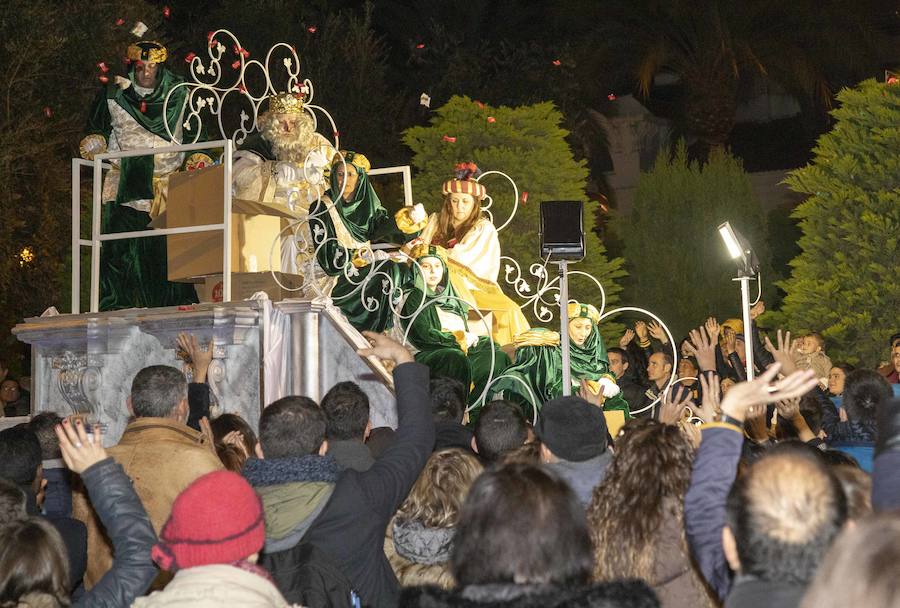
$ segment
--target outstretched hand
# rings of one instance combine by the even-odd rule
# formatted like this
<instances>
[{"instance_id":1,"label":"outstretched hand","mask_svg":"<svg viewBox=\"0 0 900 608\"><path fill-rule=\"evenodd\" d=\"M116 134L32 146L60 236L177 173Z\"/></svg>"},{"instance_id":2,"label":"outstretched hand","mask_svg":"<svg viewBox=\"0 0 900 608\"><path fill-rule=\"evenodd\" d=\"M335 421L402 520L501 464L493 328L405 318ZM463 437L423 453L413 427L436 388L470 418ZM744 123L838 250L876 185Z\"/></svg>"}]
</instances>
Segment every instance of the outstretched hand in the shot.
<instances>
[{"instance_id":1,"label":"outstretched hand","mask_svg":"<svg viewBox=\"0 0 900 608\"><path fill-rule=\"evenodd\" d=\"M363 335L369 342L371 348L364 348L357 351L360 356L374 356L380 359L392 361L397 365L404 363L413 361L413 357L405 346L393 339L380 333L368 331L364 331Z\"/></svg>"},{"instance_id":2,"label":"outstretched hand","mask_svg":"<svg viewBox=\"0 0 900 608\"><path fill-rule=\"evenodd\" d=\"M668 338L661 324L654 320L649 324L648 329L650 335L659 341L664 345L668 343Z\"/></svg>"},{"instance_id":3,"label":"outstretched hand","mask_svg":"<svg viewBox=\"0 0 900 608\"><path fill-rule=\"evenodd\" d=\"M715 352L716 344L712 335L706 336L707 329L702 327L690 331L689 340L685 343L685 347L691 355L696 358L701 372L704 371L714 371L716 368L716 356Z\"/></svg>"},{"instance_id":4,"label":"outstretched hand","mask_svg":"<svg viewBox=\"0 0 900 608\"><path fill-rule=\"evenodd\" d=\"M623 349L624 351L627 347L635 337L635 333L633 329L629 328L625 330L623 335L619 341L619 347Z\"/></svg>"},{"instance_id":5,"label":"outstretched hand","mask_svg":"<svg viewBox=\"0 0 900 608\"><path fill-rule=\"evenodd\" d=\"M60 448L64 461L69 469L78 474L82 473L93 465L109 457L102 445L102 432L99 425L93 425L91 434L86 433L84 423L80 418L72 422L67 419L55 427L55 432L59 441Z\"/></svg>"},{"instance_id":6,"label":"outstretched hand","mask_svg":"<svg viewBox=\"0 0 900 608\"><path fill-rule=\"evenodd\" d=\"M708 374L700 373L700 379L702 394L702 401L701 406L693 406L694 414L705 422L710 422L714 420L720 409L720 382L719 377L716 373Z\"/></svg>"},{"instance_id":7,"label":"outstretched hand","mask_svg":"<svg viewBox=\"0 0 900 608\"><path fill-rule=\"evenodd\" d=\"M180 349L186 353L193 370L193 382L198 383L204 383L206 380L206 376L213 357L213 342L211 339L205 350L199 343L196 336L193 334L182 332L177 337L177 344Z\"/></svg>"},{"instance_id":8,"label":"outstretched hand","mask_svg":"<svg viewBox=\"0 0 900 608\"><path fill-rule=\"evenodd\" d=\"M765 347L773 356L776 362L780 364L782 374L789 375L797 370L795 362L795 358L798 351L799 344L796 340L792 342L790 330L783 335L780 329L777 332L777 348L773 345L768 336L764 338Z\"/></svg>"},{"instance_id":9,"label":"outstretched hand","mask_svg":"<svg viewBox=\"0 0 900 608\"><path fill-rule=\"evenodd\" d=\"M736 384L731 388L723 399L721 405L722 412L740 421L746 420L750 407L756 405L763 405L801 396L816 386L817 380L812 370L797 371L777 381L773 381L782 367L776 362L755 380Z\"/></svg>"},{"instance_id":10,"label":"outstretched hand","mask_svg":"<svg viewBox=\"0 0 900 608\"><path fill-rule=\"evenodd\" d=\"M690 392L685 390L680 392L676 387L669 387L669 390L665 391L662 397L659 417L659 421L664 424L674 425L682 419L687 410L688 415L692 411L695 406L690 396Z\"/></svg>"}]
</instances>

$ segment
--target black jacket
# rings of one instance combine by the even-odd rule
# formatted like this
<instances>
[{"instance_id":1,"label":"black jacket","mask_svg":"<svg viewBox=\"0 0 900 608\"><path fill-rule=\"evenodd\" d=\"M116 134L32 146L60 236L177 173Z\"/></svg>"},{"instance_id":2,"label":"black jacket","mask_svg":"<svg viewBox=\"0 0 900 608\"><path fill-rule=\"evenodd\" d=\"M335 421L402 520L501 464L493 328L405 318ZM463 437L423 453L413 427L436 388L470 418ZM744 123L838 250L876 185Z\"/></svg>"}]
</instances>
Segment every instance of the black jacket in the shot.
<instances>
[{"instance_id":1,"label":"black jacket","mask_svg":"<svg viewBox=\"0 0 900 608\"><path fill-rule=\"evenodd\" d=\"M144 594L157 573L150 556L151 549L157 538L144 508L123 468L110 457L88 468L81 476L97 515L113 545L114 557L112 567L91 590L72 605L76 608L85 607L97 608L130 606L135 598Z\"/></svg>"},{"instance_id":2,"label":"black jacket","mask_svg":"<svg viewBox=\"0 0 900 608\"><path fill-rule=\"evenodd\" d=\"M507 584L483 585L457 590L446 590L435 586L403 588L399 608L659 608L659 602L653 590L643 581L629 580L595 584L584 588L552 585L531 586Z\"/></svg>"},{"instance_id":3,"label":"black jacket","mask_svg":"<svg viewBox=\"0 0 900 608\"><path fill-rule=\"evenodd\" d=\"M411 489L429 456L434 442L434 427L431 416L431 402L429 392L429 371L426 366L412 362L397 366L393 371L399 424L394 441L365 473L347 469L339 477L331 497L302 540L314 545L330 558L344 573L361 598L363 605L379 607L396 605L399 589L397 580L383 550L385 531L390 520ZM291 600L291 581L276 581L287 599ZM270 557L278 560L277 554Z\"/></svg>"}]
</instances>

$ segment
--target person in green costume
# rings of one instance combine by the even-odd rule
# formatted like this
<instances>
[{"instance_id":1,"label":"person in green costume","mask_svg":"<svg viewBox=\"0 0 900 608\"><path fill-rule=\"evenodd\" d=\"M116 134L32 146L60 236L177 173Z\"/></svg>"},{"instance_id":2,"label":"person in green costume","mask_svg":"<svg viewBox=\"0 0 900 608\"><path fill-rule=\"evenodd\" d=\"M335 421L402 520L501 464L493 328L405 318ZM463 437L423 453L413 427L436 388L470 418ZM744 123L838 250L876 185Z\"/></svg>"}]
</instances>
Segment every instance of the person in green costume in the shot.
<instances>
[{"instance_id":1,"label":"person in green costume","mask_svg":"<svg viewBox=\"0 0 900 608\"><path fill-rule=\"evenodd\" d=\"M470 406L477 404L490 378L498 376L511 364L510 359L490 337L469 332L468 319L469 305L459 298L447 269L447 252L442 247L424 244L413 247L409 256L418 262L413 267L413 286L407 291L400 318L400 325L408 334L408 341L417 351L414 359L430 367L434 376L445 376L459 380L468 389ZM474 421L476 412L470 410L470 421Z\"/></svg>"},{"instance_id":2,"label":"person in green costume","mask_svg":"<svg viewBox=\"0 0 900 608\"><path fill-rule=\"evenodd\" d=\"M331 169L331 184L326 196L331 200L318 200L310 207L309 221L318 264L326 274L337 279L329 295L353 326L360 331L382 332L393 327L393 306L399 302L402 288L409 276L407 264L401 262L401 255L393 258L382 251L373 252L372 243L393 243L402 244L415 237L428 220L422 206L404 207L393 218L382 205L368 178L370 163L362 154L343 150L335 156ZM416 221L401 221L408 232L400 229L397 224L401 217Z\"/></svg>"},{"instance_id":3,"label":"person in green costume","mask_svg":"<svg viewBox=\"0 0 900 608\"><path fill-rule=\"evenodd\" d=\"M535 406L539 409L542 404L563 394L562 375L562 353L559 333L545 328L534 328L515 337L516 355L515 363L504 372L504 376L490 387L492 393L503 391L506 398L521 404L528 415L533 416ZM626 419L630 417L628 406L621 394L614 375L610 372L605 344L598 330L599 313L593 305L570 302L568 306L569 322L568 329L570 341L570 368L574 394L580 389L582 380L586 380L587 388L596 396L602 391L604 397L603 408L608 411L615 410L623 411Z\"/></svg>"},{"instance_id":4,"label":"person in green costume","mask_svg":"<svg viewBox=\"0 0 900 608\"><path fill-rule=\"evenodd\" d=\"M166 128L167 123L176 142L193 141L195 134L182 125L187 90L182 86L166 101L168 94L182 81L164 65L168 54L165 47L156 42L142 41L129 46L127 56L130 65L127 78L118 77L99 92L90 112L86 135L79 144L82 158L90 160L100 153L141 148L152 148L173 145ZM135 307L158 307L198 302L193 285L168 282L166 242L164 236L104 242L101 249L101 311ZM151 219L162 212L167 191L168 175L186 165L188 169L212 165L212 158L200 151L185 158L185 153L170 153L112 160L113 168L106 173L103 185L102 233L110 233L147 230Z\"/></svg>"}]
</instances>

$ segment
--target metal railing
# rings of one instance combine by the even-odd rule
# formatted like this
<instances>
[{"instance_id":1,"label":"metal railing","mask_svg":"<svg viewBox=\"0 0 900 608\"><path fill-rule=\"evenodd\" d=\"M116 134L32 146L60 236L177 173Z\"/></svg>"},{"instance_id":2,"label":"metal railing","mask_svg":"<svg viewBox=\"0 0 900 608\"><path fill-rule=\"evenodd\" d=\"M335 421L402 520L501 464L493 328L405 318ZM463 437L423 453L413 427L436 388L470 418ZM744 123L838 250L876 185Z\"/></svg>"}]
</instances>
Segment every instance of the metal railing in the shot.
<instances>
[{"instance_id":1,"label":"metal railing","mask_svg":"<svg viewBox=\"0 0 900 608\"><path fill-rule=\"evenodd\" d=\"M90 312L98 312L100 297L100 250L103 242L136 238L144 238L178 234L223 231L223 301L231 300L231 257L232 245L230 236L231 228L232 196L231 180L234 144L230 139L219 140L152 148L146 148L97 154L92 161L76 158L72 158L72 277L71 312L77 315L80 311L81 270L81 247L91 247L91 267ZM170 153L187 152L211 148L224 148L222 163L224 167L224 211L222 223L160 229L103 234L101 229L103 178L103 170L113 168L107 160ZM83 167L91 167L93 176L91 239L81 239L81 171Z\"/></svg>"}]
</instances>

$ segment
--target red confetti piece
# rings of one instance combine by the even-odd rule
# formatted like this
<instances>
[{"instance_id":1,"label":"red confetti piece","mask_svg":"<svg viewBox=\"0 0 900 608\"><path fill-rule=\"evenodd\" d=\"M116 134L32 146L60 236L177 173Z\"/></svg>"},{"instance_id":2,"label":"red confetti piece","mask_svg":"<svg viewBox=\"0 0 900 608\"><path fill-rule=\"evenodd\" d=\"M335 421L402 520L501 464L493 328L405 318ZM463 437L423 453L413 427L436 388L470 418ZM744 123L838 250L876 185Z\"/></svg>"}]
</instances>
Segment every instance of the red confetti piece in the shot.
<instances>
[{"instance_id":1,"label":"red confetti piece","mask_svg":"<svg viewBox=\"0 0 900 608\"><path fill-rule=\"evenodd\" d=\"M43 109L43 114L44 114L46 118L51 118L53 114L52 110L49 106L45 106Z\"/></svg>"},{"instance_id":2,"label":"red confetti piece","mask_svg":"<svg viewBox=\"0 0 900 608\"><path fill-rule=\"evenodd\" d=\"M452 136L444 135L441 139L445 142L451 143L455 143L457 139L457 138Z\"/></svg>"},{"instance_id":3,"label":"red confetti piece","mask_svg":"<svg viewBox=\"0 0 900 608\"><path fill-rule=\"evenodd\" d=\"M101 83L105 84L109 82L109 78L106 76L102 75L98 77L98 79Z\"/></svg>"},{"instance_id":4,"label":"red confetti piece","mask_svg":"<svg viewBox=\"0 0 900 608\"><path fill-rule=\"evenodd\" d=\"M336 131L333 134L333 136L336 140L339 136L339 133L340 132Z\"/></svg>"},{"instance_id":5,"label":"red confetti piece","mask_svg":"<svg viewBox=\"0 0 900 608\"><path fill-rule=\"evenodd\" d=\"M96 64L98 68L99 68L102 73L106 73L110 70L105 62L100 62Z\"/></svg>"},{"instance_id":6,"label":"red confetti piece","mask_svg":"<svg viewBox=\"0 0 900 608\"><path fill-rule=\"evenodd\" d=\"M617 97L614 93L610 93L607 97L608 100L613 101L617 99Z\"/></svg>"},{"instance_id":7,"label":"red confetti piece","mask_svg":"<svg viewBox=\"0 0 900 608\"><path fill-rule=\"evenodd\" d=\"M122 18L118 18L115 23L117 26L121 26L125 24L125 20Z\"/></svg>"},{"instance_id":8,"label":"red confetti piece","mask_svg":"<svg viewBox=\"0 0 900 608\"><path fill-rule=\"evenodd\" d=\"M215 39L214 37L215 33L214 31L210 31L207 35L208 41L208 46L211 47L215 47L218 43Z\"/></svg>"},{"instance_id":9,"label":"red confetti piece","mask_svg":"<svg viewBox=\"0 0 900 608\"><path fill-rule=\"evenodd\" d=\"M529 193L527 191L523 191L520 198L521 202L523 206L527 203Z\"/></svg>"},{"instance_id":10,"label":"red confetti piece","mask_svg":"<svg viewBox=\"0 0 900 608\"><path fill-rule=\"evenodd\" d=\"M561 61L557 59L555 60L553 60L552 63L553 65L558 67L561 66Z\"/></svg>"},{"instance_id":11,"label":"red confetti piece","mask_svg":"<svg viewBox=\"0 0 900 608\"><path fill-rule=\"evenodd\" d=\"M892 84L890 85L898 84L900 81L897 76L891 76L886 80L886 84Z\"/></svg>"},{"instance_id":12,"label":"red confetti piece","mask_svg":"<svg viewBox=\"0 0 900 608\"><path fill-rule=\"evenodd\" d=\"M190 52L189 54L185 56L185 62L187 63L191 63L196 56L195 52Z\"/></svg>"},{"instance_id":13,"label":"red confetti piece","mask_svg":"<svg viewBox=\"0 0 900 608\"><path fill-rule=\"evenodd\" d=\"M171 11L170 7L167 5L163 7L162 12L164 18L169 19L171 16Z\"/></svg>"},{"instance_id":14,"label":"red confetti piece","mask_svg":"<svg viewBox=\"0 0 900 608\"><path fill-rule=\"evenodd\" d=\"M307 31L311 34L315 34L317 30L317 27L315 26L309 26L307 29Z\"/></svg>"},{"instance_id":15,"label":"red confetti piece","mask_svg":"<svg viewBox=\"0 0 900 608\"><path fill-rule=\"evenodd\" d=\"M232 68L236 70L241 68L241 61L239 60L235 60L231 65Z\"/></svg>"},{"instance_id":16,"label":"red confetti piece","mask_svg":"<svg viewBox=\"0 0 900 608\"><path fill-rule=\"evenodd\" d=\"M420 50L425 48L425 44L423 43L419 43L417 44L416 44L415 48Z\"/></svg>"},{"instance_id":17,"label":"red confetti piece","mask_svg":"<svg viewBox=\"0 0 900 608\"><path fill-rule=\"evenodd\" d=\"M141 101L140 108L140 112L142 113L146 113L147 109L147 105L146 101Z\"/></svg>"},{"instance_id":18,"label":"red confetti piece","mask_svg":"<svg viewBox=\"0 0 900 608\"><path fill-rule=\"evenodd\" d=\"M478 100L475 100L474 102L480 109L484 109L485 108L485 104L482 102Z\"/></svg>"},{"instance_id":19,"label":"red confetti piece","mask_svg":"<svg viewBox=\"0 0 900 608\"><path fill-rule=\"evenodd\" d=\"M487 122L490 123L495 123L496 121L495 117L491 116L487 117Z\"/></svg>"},{"instance_id":20,"label":"red confetti piece","mask_svg":"<svg viewBox=\"0 0 900 608\"><path fill-rule=\"evenodd\" d=\"M233 45L233 52L236 54L240 55L245 58L248 58L250 54L247 50L242 47L238 47L237 45Z\"/></svg>"},{"instance_id":21,"label":"red confetti piece","mask_svg":"<svg viewBox=\"0 0 900 608\"><path fill-rule=\"evenodd\" d=\"M246 93L247 91L246 87L242 84L238 86L240 93Z\"/></svg>"}]
</instances>

